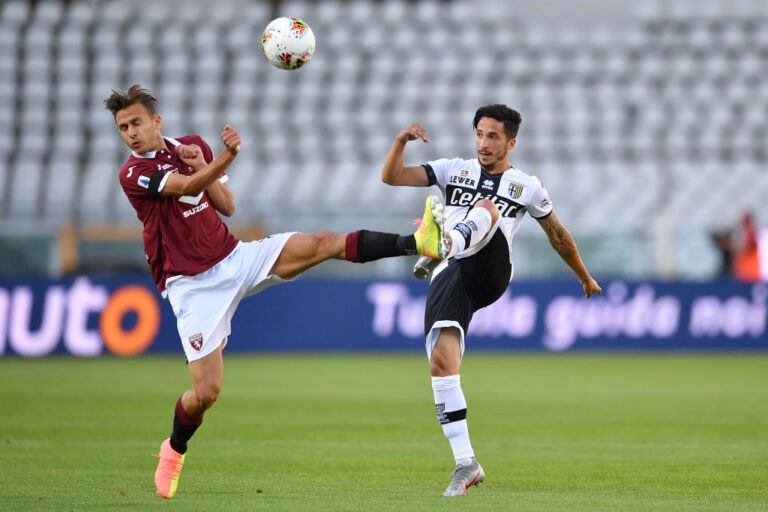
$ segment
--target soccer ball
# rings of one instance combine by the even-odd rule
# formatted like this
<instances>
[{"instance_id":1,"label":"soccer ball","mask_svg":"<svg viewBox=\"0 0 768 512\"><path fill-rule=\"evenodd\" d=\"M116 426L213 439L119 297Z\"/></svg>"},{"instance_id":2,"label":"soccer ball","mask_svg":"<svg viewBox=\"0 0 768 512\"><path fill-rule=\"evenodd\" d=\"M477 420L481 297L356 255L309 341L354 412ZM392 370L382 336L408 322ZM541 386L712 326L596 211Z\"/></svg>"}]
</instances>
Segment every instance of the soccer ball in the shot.
<instances>
[{"instance_id":1,"label":"soccer ball","mask_svg":"<svg viewBox=\"0 0 768 512\"><path fill-rule=\"evenodd\" d=\"M292 70L297 69L306 64L312 58L315 48L315 37L309 25L300 19L291 17L280 17L270 22L265 29L262 36L262 52L266 59L274 66L281 69Z\"/></svg>"}]
</instances>

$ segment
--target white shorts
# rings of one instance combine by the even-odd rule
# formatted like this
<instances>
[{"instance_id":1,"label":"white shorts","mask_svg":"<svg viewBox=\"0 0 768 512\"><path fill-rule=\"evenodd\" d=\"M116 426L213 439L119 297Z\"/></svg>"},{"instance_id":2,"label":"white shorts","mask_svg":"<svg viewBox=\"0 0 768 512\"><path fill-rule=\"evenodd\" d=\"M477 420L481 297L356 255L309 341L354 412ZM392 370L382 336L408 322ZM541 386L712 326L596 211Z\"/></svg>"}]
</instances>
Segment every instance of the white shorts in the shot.
<instances>
[{"instance_id":1,"label":"white shorts","mask_svg":"<svg viewBox=\"0 0 768 512\"><path fill-rule=\"evenodd\" d=\"M167 296L177 320L177 327L188 362L200 359L210 354L226 341L231 332L231 320L241 299L257 293L273 285L288 281L277 276L268 274L289 239L294 233L282 233L252 242L240 242L226 258L206 271L193 276L174 276L166 281Z\"/></svg>"}]
</instances>

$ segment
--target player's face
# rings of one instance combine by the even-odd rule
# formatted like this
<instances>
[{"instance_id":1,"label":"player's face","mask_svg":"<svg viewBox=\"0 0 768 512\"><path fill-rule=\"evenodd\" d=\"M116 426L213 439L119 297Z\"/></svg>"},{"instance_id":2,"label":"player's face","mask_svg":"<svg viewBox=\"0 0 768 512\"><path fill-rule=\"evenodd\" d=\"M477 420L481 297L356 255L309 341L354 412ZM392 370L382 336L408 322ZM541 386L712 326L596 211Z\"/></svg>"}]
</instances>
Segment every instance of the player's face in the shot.
<instances>
[{"instance_id":1,"label":"player's face","mask_svg":"<svg viewBox=\"0 0 768 512\"><path fill-rule=\"evenodd\" d=\"M161 149L164 145L162 135L160 131L161 125L161 117L157 114L151 115L145 106L138 104L134 104L126 108L117 112L115 118L118 129L125 143L134 151L140 154Z\"/></svg>"},{"instance_id":2,"label":"player's face","mask_svg":"<svg viewBox=\"0 0 768 512\"><path fill-rule=\"evenodd\" d=\"M515 144L516 139L512 138L508 138L504 131L502 122L492 118L486 117L482 117L478 122L476 130L476 148L479 162L482 168L488 172L502 172L509 168L509 152Z\"/></svg>"}]
</instances>

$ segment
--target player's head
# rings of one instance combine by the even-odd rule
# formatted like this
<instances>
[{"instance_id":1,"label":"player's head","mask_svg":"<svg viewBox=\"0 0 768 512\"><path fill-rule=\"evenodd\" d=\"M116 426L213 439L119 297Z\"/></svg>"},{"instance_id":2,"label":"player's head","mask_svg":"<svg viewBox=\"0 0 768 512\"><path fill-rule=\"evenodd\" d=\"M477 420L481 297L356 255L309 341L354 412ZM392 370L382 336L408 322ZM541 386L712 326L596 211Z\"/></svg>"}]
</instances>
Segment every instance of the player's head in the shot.
<instances>
[{"instance_id":1,"label":"player's head","mask_svg":"<svg viewBox=\"0 0 768 512\"><path fill-rule=\"evenodd\" d=\"M509 151L514 147L521 120L520 113L504 105L494 104L481 107L476 112L473 124L476 137L476 147L479 163L487 172L500 172L506 170L509 165Z\"/></svg>"},{"instance_id":2,"label":"player's head","mask_svg":"<svg viewBox=\"0 0 768 512\"><path fill-rule=\"evenodd\" d=\"M138 84L134 84L124 93L120 91L113 90L111 95L104 101L106 108L113 114L119 131L125 143L138 154L159 149L164 145L161 131L162 121L157 109L157 100L149 90L143 88Z\"/></svg>"},{"instance_id":3,"label":"player's head","mask_svg":"<svg viewBox=\"0 0 768 512\"><path fill-rule=\"evenodd\" d=\"M516 111L502 104L493 104L481 107L477 110L473 122L473 128L476 130L481 119L485 117L493 119L503 124L503 129L508 139L515 139L518 133L522 120L521 115Z\"/></svg>"}]
</instances>

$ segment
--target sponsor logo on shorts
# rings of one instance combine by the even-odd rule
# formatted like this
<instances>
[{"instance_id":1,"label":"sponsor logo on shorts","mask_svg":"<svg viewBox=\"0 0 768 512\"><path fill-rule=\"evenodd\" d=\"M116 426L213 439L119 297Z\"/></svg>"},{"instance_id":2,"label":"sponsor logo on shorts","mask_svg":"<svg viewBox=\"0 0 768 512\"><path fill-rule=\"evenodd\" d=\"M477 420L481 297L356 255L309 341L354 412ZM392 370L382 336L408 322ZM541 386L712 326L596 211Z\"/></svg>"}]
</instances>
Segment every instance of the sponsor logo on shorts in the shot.
<instances>
[{"instance_id":1,"label":"sponsor logo on shorts","mask_svg":"<svg viewBox=\"0 0 768 512\"><path fill-rule=\"evenodd\" d=\"M197 333L189 337L189 342L191 346L194 350L199 351L202 349L203 345L203 337L201 333Z\"/></svg>"}]
</instances>

